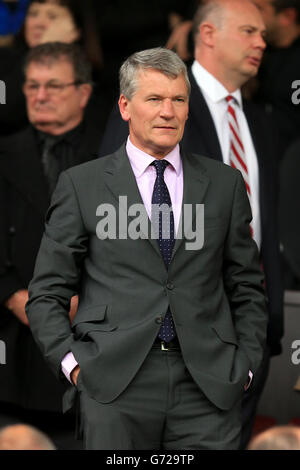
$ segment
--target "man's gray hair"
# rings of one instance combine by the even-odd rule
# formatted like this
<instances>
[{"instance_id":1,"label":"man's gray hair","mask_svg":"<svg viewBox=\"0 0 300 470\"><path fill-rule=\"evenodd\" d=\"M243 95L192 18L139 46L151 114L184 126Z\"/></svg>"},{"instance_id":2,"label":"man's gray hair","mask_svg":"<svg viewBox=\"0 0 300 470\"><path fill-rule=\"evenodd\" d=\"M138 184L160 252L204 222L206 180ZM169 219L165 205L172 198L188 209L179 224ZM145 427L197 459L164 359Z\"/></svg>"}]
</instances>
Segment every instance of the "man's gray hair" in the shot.
<instances>
[{"instance_id":1,"label":"man's gray hair","mask_svg":"<svg viewBox=\"0 0 300 470\"><path fill-rule=\"evenodd\" d=\"M130 101L138 89L138 73L140 70L151 69L155 69L168 76L175 79L182 74L186 83L188 94L190 94L190 84L186 66L176 53L166 48L159 47L157 48L149 49L132 54L122 65L119 72L120 84L120 93L127 97Z\"/></svg>"}]
</instances>

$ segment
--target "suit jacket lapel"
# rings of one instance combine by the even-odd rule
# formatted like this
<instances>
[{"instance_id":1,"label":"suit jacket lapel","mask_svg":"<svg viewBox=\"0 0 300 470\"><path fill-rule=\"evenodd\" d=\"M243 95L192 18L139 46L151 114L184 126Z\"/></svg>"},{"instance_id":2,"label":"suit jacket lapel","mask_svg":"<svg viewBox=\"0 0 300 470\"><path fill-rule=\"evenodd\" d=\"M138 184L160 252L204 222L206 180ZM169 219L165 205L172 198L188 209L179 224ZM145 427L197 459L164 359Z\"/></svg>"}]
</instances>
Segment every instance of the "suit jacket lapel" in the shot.
<instances>
[{"instance_id":1,"label":"suit jacket lapel","mask_svg":"<svg viewBox=\"0 0 300 470\"><path fill-rule=\"evenodd\" d=\"M220 161L223 161L221 148L214 123L211 114L201 91L191 71L189 73L189 77L191 84L191 94L189 103L191 120L199 133L199 145L202 145L198 149L196 141L193 145L195 153L198 153ZM189 120L185 126L189 127ZM189 138L189 134L187 131L187 135ZM189 145L187 141L187 149Z\"/></svg>"},{"instance_id":2,"label":"suit jacket lapel","mask_svg":"<svg viewBox=\"0 0 300 470\"><path fill-rule=\"evenodd\" d=\"M195 209L197 204L203 204L206 192L210 182L210 180L205 173L205 169L201 164L201 157L197 156L181 151L183 167L184 186L183 189L183 198L180 223L183 229L182 232L181 237L176 239L175 245L173 250L172 259L173 259L178 249L184 240L187 241L186 235L190 232L194 220L196 215ZM184 205L191 205L193 208L193 216L191 220L183 220L184 214Z\"/></svg>"},{"instance_id":3,"label":"suit jacket lapel","mask_svg":"<svg viewBox=\"0 0 300 470\"><path fill-rule=\"evenodd\" d=\"M261 223L263 227L266 222L266 215L269 211L267 202L269 198L268 194L269 190L269 185L265 184L274 176L272 172L270 172L270 168L266 162L266 157L270 151L266 142L266 137L264 134L264 129L262 129L260 124L257 120L256 109L252 107L250 103L244 101L243 104L244 112L248 123L256 154L259 170L259 190L260 212ZM274 181L269 183L273 186ZM272 165L273 169L277 165Z\"/></svg>"},{"instance_id":4,"label":"suit jacket lapel","mask_svg":"<svg viewBox=\"0 0 300 470\"><path fill-rule=\"evenodd\" d=\"M123 145L117 152L107 159L105 174L106 185L113 194L116 200L123 210L127 212L129 207L135 204L139 204L143 206L143 202L138 188L134 174L132 169L125 149L125 145ZM148 223L148 228L147 233L144 233L146 238L160 256L160 252L157 240L150 237L150 231L151 223L149 219L147 219ZM119 198L122 196L126 196L126 200ZM131 219L130 215L127 219Z\"/></svg>"},{"instance_id":5,"label":"suit jacket lapel","mask_svg":"<svg viewBox=\"0 0 300 470\"><path fill-rule=\"evenodd\" d=\"M243 108L247 121L254 146L257 156L258 163L260 172L263 170L262 165L263 159L262 157L266 151L264 148L264 142L265 140L263 132L260 126L255 118L255 112L247 102L243 100Z\"/></svg>"},{"instance_id":6,"label":"suit jacket lapel","mask_svg":"<svg viewBox=\"0 0 300 470\"><path fill-rule=\"evenodd\" d=\"M43 172L33 129L29 127L12 138L7 139L7 145L2 146L3 153L0 164L4 175L28 200L43 216L49 205L49 199L46 179Z\"/></svg>"}]
</instances>

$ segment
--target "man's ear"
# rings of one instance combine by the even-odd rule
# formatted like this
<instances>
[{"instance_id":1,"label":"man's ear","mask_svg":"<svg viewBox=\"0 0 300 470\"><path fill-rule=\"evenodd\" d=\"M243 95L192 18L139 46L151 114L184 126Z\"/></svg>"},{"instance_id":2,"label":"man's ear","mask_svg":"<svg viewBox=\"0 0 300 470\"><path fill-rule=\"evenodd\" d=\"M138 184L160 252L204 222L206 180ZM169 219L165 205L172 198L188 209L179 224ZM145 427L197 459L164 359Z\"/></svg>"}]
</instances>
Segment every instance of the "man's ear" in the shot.
<instances>
[{"instance_id":1,"label":"man's ear","mask_svg":"<svg viewBox=\"0 0 300 470\"><path fill-rule=\"evenodd\" d=\"M204 44L209 47L213 47L214 45L214 39L216 28L212 23L208 22L203 22L199 27L198 40L199 40Z\"/></svg>"},{"instance_id":2,"label":"man's ear","mask_svg":"<svg viewBox=\"0 0 300 470\"><path fill-rule=\"evenodd\" d=\"M80 90L81 96L80 101L81 99L81 104L82 108L85 108L88 102L92 92L92 86L89 84L88 83L80 85Z\"/></svg>"},{"instance_id":3,"label":"man's ear","mask_svg":"<svg viewBox=\"0 0 300 470\"><path fill-rule=\"evenodd\" d=\"M125 95L121 94L118 102L120 113L123 120L127 122L130 120L130 113L129 106L130 102L128 98Z\"/></svg>"}]
</instances>

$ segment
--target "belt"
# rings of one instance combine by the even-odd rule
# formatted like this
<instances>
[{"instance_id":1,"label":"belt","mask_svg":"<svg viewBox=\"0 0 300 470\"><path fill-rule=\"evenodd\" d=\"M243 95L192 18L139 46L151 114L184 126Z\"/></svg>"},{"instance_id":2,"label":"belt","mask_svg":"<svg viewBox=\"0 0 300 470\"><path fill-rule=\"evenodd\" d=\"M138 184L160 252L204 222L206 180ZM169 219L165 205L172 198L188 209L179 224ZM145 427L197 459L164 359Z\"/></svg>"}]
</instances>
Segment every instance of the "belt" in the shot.
<instances>
[{"instance_id":1,"label":"belt","mask_svg":"<svg viewBox=\"0 0 300 470\"><path fill-rule=\"evenodd\" d=\"M163 351L179 351L181 350L179 342L177 337L176 337L172 340L168 342L166 342L157 337L156 338L154 342L153 347L153 348L160 349Z\"/></svg>"}]
</instances>

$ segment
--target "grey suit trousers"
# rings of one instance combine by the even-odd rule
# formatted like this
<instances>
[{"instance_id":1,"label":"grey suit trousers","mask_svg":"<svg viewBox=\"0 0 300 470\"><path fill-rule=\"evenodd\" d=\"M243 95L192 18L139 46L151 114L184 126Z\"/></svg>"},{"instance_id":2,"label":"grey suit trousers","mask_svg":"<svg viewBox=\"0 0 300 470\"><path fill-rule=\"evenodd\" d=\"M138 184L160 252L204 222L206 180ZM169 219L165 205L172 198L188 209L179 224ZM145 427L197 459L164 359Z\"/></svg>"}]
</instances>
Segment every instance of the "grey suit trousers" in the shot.
<instances>
[{"instance_id":1,"label":"grey suit trousers","mask_svg":"<svg viewBox=\"0 0 300 470\"><path fill-rule=\"evenodd\" d=\"M80 420L85 448L91 450L148 450L163 449L168 450L237 449L239 445L241 426L241 399L228 411L219 409L207 399L193 380L185 365L180 351L162 351L153 347L140 369L132 381L120 396L112 402L103 404L96 401L87 394L79 376L77 385L80 397Z\"/></svg>"}]
</instances>

